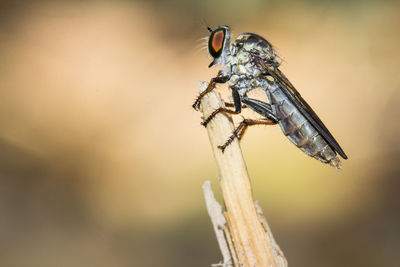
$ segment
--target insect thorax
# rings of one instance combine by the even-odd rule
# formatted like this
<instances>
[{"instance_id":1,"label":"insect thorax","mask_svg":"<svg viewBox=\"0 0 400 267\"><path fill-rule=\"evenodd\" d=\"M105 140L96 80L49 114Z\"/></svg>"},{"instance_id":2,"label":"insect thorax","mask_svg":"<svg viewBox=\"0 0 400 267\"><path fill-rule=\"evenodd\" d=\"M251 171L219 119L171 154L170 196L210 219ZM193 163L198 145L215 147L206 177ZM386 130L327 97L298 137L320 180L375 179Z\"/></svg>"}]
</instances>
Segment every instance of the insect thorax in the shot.
<instances>
[{"instance_id":1,"label":"insect thorax","mask_svg":"<svg viewBox=\"0 0 400 267\"><path fill-rule=\"evenodd\" d=\"M266 42L260 42L260 40L256 40L249 38L250 36L246 34L242 34L230 45L230 55L227 56L223 67L224 73L230 73L231 78L228 82L229 86L234 90L236 90L242 95L258 87L265 89L270 81L264 75L266 70L261 67L257 63L261 61L267 64L261 64L261 66L269 65L272 68L276 68L279 66L280 62L271 46Z\"/></svg>"}]
</instances>

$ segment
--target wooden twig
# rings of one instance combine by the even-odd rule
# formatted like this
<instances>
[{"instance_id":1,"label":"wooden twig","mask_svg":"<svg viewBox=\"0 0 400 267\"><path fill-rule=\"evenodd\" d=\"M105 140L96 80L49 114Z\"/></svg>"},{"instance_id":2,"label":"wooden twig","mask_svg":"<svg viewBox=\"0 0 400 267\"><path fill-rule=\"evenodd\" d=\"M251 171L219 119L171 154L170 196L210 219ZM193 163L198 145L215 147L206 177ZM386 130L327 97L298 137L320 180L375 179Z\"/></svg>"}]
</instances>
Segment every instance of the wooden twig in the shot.
<instances>
[{"instance_id":1,"label":"wooden twig","mask_svg":"<svg viewBox=\"0 0 400 267\"><path fill-rule=\"evenodd\" d=\"M229 244L230 234L227 228L227 223L225 218L223 214L221 205L217 202L215 198L212 190L210 181L206 181L202 187L208 213L212 222L213 226L217 239L219 247L223 257L223 263L211 265L214 267L220 266L229 267L234 266L238 266L233 244Z\"/></svg>"},{"instance_id":2,"label":"wooden twig","mask_svg":"<svg viewBox=\"0 0 400 267\"><path fill-rule=\"evenodd\" d=\"M259 219L264 229L269 236L273 250L274 256L275 259L278 267L287 267L288 263L284 255L284 254L277 243L273 235L270 227L264 215L261 207L258 202L259 201L255 201L255 205L257 213L258 213Z\"/></svg>"},{"instance_id":3,"label":"wooden twig","mask_svg":"<svg viewBox=\"0 0 400 267\"><path fill-rule=\"evenodd\" d=\"M207 129L213 152L220 172L220 183L226 208L225 216L227 222L232 244L240 266L247 266L251 267L260 266L277 267L279 261L276 257L277 254L272 241L272 236L268 235L269 230L265 230L260 220L254 204L251 187L245 163L240 149L239 142L235 139L226 149L224 153L217 146L223 144L230 137L234 129L233 123L230 117L219 112L210 122L207 126ZM214 92L210 92L203 97L201 101L201 109L203 113L203 117L206 118L216 109L225 105L221 100ZM200 85L200 90L207 88L208 83L201 82Z\"/></svg>"}]
</instances>

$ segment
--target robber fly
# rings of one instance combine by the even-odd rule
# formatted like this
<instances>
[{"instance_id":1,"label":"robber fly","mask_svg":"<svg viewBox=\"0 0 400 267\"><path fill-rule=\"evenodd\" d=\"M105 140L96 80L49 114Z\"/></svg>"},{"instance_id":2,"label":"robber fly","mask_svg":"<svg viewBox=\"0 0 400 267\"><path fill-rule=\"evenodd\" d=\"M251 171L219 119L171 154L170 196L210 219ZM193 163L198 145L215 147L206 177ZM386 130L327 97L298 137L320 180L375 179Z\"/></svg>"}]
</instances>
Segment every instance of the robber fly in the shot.
<instances>
[{"instance_id":1,"label":"robber fly","mask_svg":"<svg viewBox=\"0 0 400 267\"><path fill-rule=\"evenodd\" d=\"M210 34L208 42L208 50L213 59L209 67L219 64L223 66L217 77L212 79L207 89L200 94L193 106L196 110L203 96L214 88L216 83L227 83L232 90L233 104L229 104L236 109L220 108L215 111L201 123L205 126L219 112L234 114L239 114L243 106L249 108L264 117L260 120L244 119L225 143L218 147L223 150L236 138L241 139L248 126L261 124L268 125L279 124L282 131L290 141L308 155L332 166L341 169L341 162L337 155L338 154L344 159L348 158L338 143L313 110L301 96L285 75L279 70L280 60L273 47L266 39L259 35L247 32L240 34L231 44L231 34L229 26L221 26L213 30L208 27ZM260 87L266 93L269 103L248 97L246 93Z\"/></svg>"}]
</instances>

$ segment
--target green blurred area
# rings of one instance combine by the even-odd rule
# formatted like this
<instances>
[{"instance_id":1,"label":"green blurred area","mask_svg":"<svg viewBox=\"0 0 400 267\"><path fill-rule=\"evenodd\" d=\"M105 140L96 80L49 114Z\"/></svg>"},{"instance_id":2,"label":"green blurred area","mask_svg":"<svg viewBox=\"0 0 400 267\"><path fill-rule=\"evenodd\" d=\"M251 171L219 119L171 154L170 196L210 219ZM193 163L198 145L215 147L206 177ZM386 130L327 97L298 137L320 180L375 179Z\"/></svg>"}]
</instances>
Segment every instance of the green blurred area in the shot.
<instances>
[{"instance_id":1,"label":"green blurred area","mask_svg":"<svg viewBox=\"0 0 400 267\"><path fill-rule=\"evenodd\" d=\"M350 157L339 172L306 156L286 139L278 127L261 127L248 130L242 144L256 199L260 201L274 234L291 266L397 266L400 260L397 250L400 245L400 190L399 91L400 87L399 18L400 5L393 1L258 1L174 1L0 1L0 229L0 266L207 266L221 259L201 193L202 182L210 179L219 198L216 167L205 130L200 124L201 114L192 110L191 105L198 92L198 81L211 79L219 68L207 69L209 62L202 38L207 36L206 26L231 25L234 35L247 31L259 33L271 42L284 60L282 70L326 124ZM221 84L217 90L229 99L229 90Z\"/></svg>"}]
</instances>

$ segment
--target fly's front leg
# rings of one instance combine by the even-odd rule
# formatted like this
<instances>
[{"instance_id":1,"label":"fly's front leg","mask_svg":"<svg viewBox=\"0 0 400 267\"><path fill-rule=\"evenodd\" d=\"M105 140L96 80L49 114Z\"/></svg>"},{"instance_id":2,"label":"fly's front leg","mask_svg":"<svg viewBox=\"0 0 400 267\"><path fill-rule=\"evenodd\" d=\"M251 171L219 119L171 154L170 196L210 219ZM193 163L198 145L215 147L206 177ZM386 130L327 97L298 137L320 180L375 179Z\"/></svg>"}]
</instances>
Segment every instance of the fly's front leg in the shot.
<instances>
[{"instance_id":1,"label":"fly's front leg","mask_svg":"<svg viewBox=\"0 0 400 267\"><path fill-rule=\"evenodd\" d=\"M226 148L226 147L232 143L235 138L238 138L238 140L241 140L245 132L249 126L258 125L274 125L278 123L276 122L268 119L258 120L244 119L234 131L230 138L222 145L218 146L222 151L223 153Z\"/></svg>"},{"instance_id":2,"label":"fly's front leg","mask_svg":"<svg viewBox=\"0 0 400 267\"><path fill-rule=\"evenodd\" d=\"M208 93L212 91L215 87L215 84L218 83L224 83L228 81L230 77L226 76L222 76L222 71L219 71L217 77L212 78L209 83L206 89L202 92L200 94L197 98L192 106L195 110L198 110L200 106L200 102L203 97Z\"/></svg>"}]
</instances>

